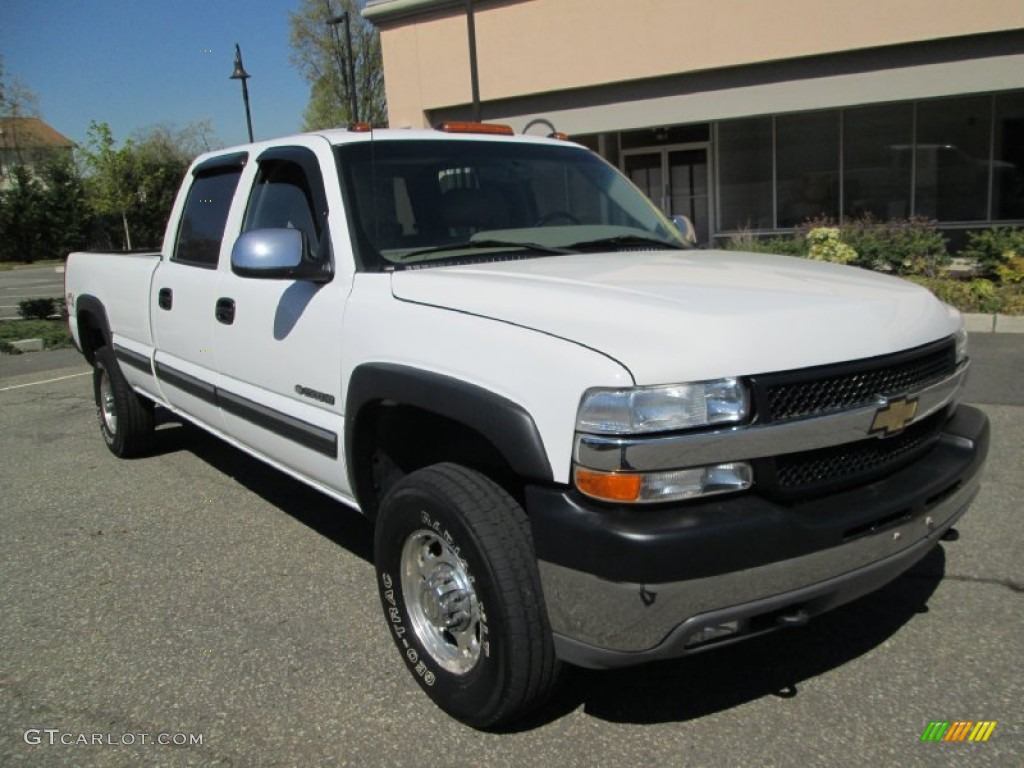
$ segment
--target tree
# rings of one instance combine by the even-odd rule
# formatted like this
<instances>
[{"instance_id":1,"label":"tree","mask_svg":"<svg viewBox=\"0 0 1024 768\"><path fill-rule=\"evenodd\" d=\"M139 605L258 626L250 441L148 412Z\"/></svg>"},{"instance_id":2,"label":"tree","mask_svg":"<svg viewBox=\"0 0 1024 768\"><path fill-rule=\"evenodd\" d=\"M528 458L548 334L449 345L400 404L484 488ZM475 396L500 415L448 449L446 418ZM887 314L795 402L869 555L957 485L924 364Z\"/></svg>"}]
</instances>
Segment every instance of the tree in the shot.
<instances>
[{"instance_id":1,"label":"tree","mask_svg":"<svg viewBox=\"0 0 1024 768\"><path fill-rule=\"evenodd\" d=\"M30 263L42 255L41 232L49 226L43 205L43 195L40 184L25 165L15 165L9 172L8 186L0 191L0 259L7 261L14 260Z\"/></svg>"},{"instance_id":2,"label":"tree","mask_svg":"<svg viewBox=\"0 0 1024 768\"><path fill-rule=\"evenodd\" d=\"M40 115L38 96L19 79L6 73L1 55L0 58L0 117L11 118L36 117ZM19 166L25 163L17 128L12 124L12 130L0 138L0 178L5 176L5 166Z\"/></svg>"},{"instance_id":3,"label":"tree","mask_svg":"<svg viewBox=\"0 0 1024 768\"><path fill-rule=\"evenodd\" d=\"M48 164L41 171L41 203L47 221L40 234L42 252L45 258L65 258L70 252L87 248L89 244L89 236L93 217L87 200L85 183L78 169L69 157Z\"/></svg>"},{"instance_id":4,"label":"tree","mask_svg":"<svg viewBox=\"0 0 1024 768\"><path fill-rule=\"evenodd\" d=\"M91 122L86 145L79 150L88 172L87 183L88 198L91 208L99 216L110 241L120 240L123 248L159 246L182 178L191 160L198 154L209 149L212 143L219 144L208 119L191 123L180 129L166 122L138 132L118 146L108 124Z\"/></svg>"},{"instance_id":5,"label":"tree","mask_svg":"<svg viewBox=\"0 0 1024 768\"><path fill-rule=\"evenodd\" d=\"M118 217L122 226L123 248L129 250L133 248L129 223L129 214L138 193L135 185L138 174L136 153L133 143L129 138L120 149L116 148L112 130L108 124L91 121L85 146L81 150L86 165L90 172L89 181L89 201L98 216Z\"/></svg>"},{"instance_id":6,"label":"tree","mask_svg":"<svg viewBox=\"0 0 1024 768\"><path fill-rule=\"evenodd\" d=\"M7 74L4 67L2 54L0 57L0 116L7 117L36 117L40 115L39 102L38 96L18 78Z\"/></svg>"},{"instance_id":7,"label":"tree","mask_svg":"<svg viewBox=\"0 0 1024 768\"><path fill-rule=\"evenodd\" d=\"M360 11L366 0L301 0L299 9L289 14L291 54L291 61L310 84L310 98L303 116L303 130L311 130L348 125L353 122L350 105L351 88L355 87L359 119L375 126L387 125L387 114L383 80L383 68L379 35L376 29L362 18ZM344 25L330 26L327 21L338 16L343 12L349 13L355 75L354 83L349 82L349 76Z\"/></svg>"}]
</instances>

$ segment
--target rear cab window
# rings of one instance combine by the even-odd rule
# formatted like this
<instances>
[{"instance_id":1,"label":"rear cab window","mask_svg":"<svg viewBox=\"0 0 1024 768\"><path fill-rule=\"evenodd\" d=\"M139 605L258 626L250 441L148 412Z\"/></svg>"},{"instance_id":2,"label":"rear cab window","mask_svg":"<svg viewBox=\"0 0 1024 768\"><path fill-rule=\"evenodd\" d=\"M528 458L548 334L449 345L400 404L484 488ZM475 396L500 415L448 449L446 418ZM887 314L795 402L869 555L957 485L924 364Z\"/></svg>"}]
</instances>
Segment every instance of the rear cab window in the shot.
<instances>
[{"instance_id":1,"label":"rear cab window","mask_svg":"<svg viewBox=\"0 0 1024 768\"><path fill-rule=\"evenodd\" d=\"M216 268L228 214L247 156L243 153L214 158L196 167L193 171L194 179L188 192L171 259L176 262L199 267Z\"/></svg>"}]
</instances>

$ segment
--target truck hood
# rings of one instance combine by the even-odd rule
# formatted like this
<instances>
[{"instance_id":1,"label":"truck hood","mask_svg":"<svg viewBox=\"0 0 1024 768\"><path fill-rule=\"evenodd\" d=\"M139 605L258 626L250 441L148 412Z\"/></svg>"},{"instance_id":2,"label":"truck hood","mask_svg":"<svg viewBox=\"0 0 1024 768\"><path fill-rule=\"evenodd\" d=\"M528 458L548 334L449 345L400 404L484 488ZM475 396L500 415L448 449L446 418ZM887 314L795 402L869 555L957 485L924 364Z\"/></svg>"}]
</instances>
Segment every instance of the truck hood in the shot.
<instances>
[{"instance_id":1,"label":"truck hood","mask_svg":"<svg viewBox=\"0 0 1024 768\"><path fill-rule=\"evenodd\" d=\"M886 354L934 341L956 332L957 316L924 289L906 281L855 268L789 257L722 251L655 252L584 254L394 272L391 287L396 299L477 315L563 338L613 357L630 371L638 385L780 371Z\"/></svg>"}]
</instances>

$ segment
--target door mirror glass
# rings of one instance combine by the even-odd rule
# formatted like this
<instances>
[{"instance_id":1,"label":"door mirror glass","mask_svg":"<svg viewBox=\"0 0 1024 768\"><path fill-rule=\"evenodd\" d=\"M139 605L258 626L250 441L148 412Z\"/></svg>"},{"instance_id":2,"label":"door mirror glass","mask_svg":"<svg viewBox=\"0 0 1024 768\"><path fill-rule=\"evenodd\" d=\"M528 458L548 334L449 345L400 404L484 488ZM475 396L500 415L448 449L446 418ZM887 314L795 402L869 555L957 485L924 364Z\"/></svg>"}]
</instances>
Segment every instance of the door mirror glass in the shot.
<instances>
[{"instance_id":1,"label":"door mirror glass","mask_svg":"<svg viewBox=\"0 0 1024 768\"><path fill-rule=\"evenodd\" d=\"M697 234L693 223L686 215L677 215L672 217L672 222L681 233L685 242L690 245L695 245L697 241Z\"/></svg>"},{"instance_id":2,"label":"door mirror glass","mask_svg":"<svg viewBox=\"0 0 1024 768\"><path fill-rule=\"evenodd\" d=\"M328 282L332 277L329 265L317 260L310 254L305 235L301 230L290 228L274 228L253 230L240 235L233 246L231 254L231 266L234 273L243 277L271 279L294 279L318 282Z\"/></svg>"}]
</instances>

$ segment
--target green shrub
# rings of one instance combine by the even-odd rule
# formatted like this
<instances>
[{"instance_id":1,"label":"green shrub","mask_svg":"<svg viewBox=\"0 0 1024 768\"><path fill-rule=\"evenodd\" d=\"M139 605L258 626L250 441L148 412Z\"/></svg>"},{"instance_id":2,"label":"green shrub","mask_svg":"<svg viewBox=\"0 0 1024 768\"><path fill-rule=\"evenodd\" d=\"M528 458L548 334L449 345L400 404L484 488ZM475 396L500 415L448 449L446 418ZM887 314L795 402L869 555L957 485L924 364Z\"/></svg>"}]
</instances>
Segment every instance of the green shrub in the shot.
<instances>
[{"instance_id":1,"label":"green shrub","mask_svg":"<svg viewBox=\"0 0 1024 768\"><path fill-rule=\"evenodd\" d=\"M1000 280L1005 284L1021 284L1024 280L1024 254L1020 255L1016 255L996 267L996 272Z\"/></svg>"},{"instance_id":2,"label":"green shrub","mask_svg":"<svg viewBox=\"0 0 1024 768\"><path fill-rule=\"evenodd\" d=\"M0 351L7 353L14 351L9 342L32 338L41 338L46 349L64 348L74 346L66 322L55 320L9 320L0 322Z\"/></svg>"},{"instance_id":3,"label":"green shrub","mask_svg":"<svg viewBox=\"0 0 1024 768\"><path fill-rule=\"evenodd\" d=\"M1012 227L1005 228L992 228L969 232L967 246L960 252L961 256L977 260L987 276L1003 278L999 269L1024 258L1024 230ZM1024 271L1019 265L1010 267L1010 275ZM1020 282L1011 278L1010 282Z\"/></svg>"},{"instance_id":4,"label":"green shrub","mask_svg":"<svg viewBox=\"0 0 1024 768\"><path fill-rule=\"evenodd\" d=\"M936 221L920 217L880 222L868 216L844 222L841 228L841 236L858 254L857 264L875 270L892 272L901 275L918 275L926 277L938 277L950 262L945 235L940 232Z\"/></svg>"},{"instance_id":5,"label":"green shrub","mask_svg":"<svg viewBox=\"0 0 1024 768\"><path fill-rule=\"evenodd\" d=\"M908 279L929 289L941 300L964 312L992 314L1006 310L1009 298L1006 292L995 285L992 281L982 278L966 281L951 279L940 279L909 275Z\"/></svg>"},{"instance_id":6,"label":"green shrub","mask_svg":"<svg viewBox=\"0 0 1024 768\"><path fill-rule=\"evenodd\" d=\"M849 245L841 240L841 233L838 227L817 227L809 231L805 238L808 244L808 257L814 260L827 261L842 264L848 264L855 261L858 256L857 252Z\"/></svg>"},{"instance_id":7,"label":"green shrub","mask_svg":"<svg viewBox=\"0 0 1024 768\"><path fill-rule=\"evenodd\" d=\"M58 300L53 298L34 298L19 301L18 306L18 311L20 316L25 319L37 319L44 320L57 313L57 304Z\"/></svg>"},{"instance_id":8,"label":"green shrub","mask_svg":"<svg viewBox=\"0 0 1024 768\"><path fill-rule=\"evenodd\" d=\"M749 232L741 232L730 236L723 246L726 250L776 254L780 255L807 256L807 244L803 237L787 236L779 236L767 238L759 237Z\"/></svg>"}]
</instances>

